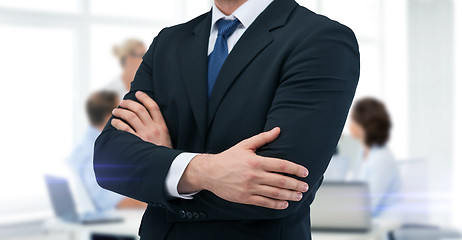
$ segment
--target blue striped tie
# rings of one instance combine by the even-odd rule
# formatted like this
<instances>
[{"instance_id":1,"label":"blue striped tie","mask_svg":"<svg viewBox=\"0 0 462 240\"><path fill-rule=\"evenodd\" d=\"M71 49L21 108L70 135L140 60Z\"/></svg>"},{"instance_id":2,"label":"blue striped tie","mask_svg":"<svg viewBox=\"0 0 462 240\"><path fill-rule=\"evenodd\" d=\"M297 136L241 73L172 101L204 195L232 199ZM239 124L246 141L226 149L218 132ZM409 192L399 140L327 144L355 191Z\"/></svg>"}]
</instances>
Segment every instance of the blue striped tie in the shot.
<instances>
[{"instance_id":1,"label":"blue striped tie","mask_svg":"<svg viewBox=\"0 0 462 240\"><path fill-rule=\"evenodd\" d=\"M214 49L211 53L208 58L208 97L210 97L213 87L214 86L219 73L228 55L228 51L227 40L230 35L234 32L239 24L240 23L238 19L232 20L227 20L221 19L216 22L218 29L218 33L214 48Z\"/></svg>"}]
</instances>

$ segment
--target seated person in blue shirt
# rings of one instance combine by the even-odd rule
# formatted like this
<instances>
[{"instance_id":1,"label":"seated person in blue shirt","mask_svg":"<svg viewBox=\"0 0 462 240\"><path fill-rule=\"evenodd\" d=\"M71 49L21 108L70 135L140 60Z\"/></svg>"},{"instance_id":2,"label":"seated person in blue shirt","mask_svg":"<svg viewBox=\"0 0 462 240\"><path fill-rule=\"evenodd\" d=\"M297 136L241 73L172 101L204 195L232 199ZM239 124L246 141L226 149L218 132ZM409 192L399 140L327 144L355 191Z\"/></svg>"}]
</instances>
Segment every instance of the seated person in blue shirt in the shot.
<instances>
[{"instance_id":1,"label":"seated person in blue shirt","mask_svg":"<svg viewBox=\"0 0 462 240\"><path fill-rule=\"evenodd\" d=\"M371 98L365 98L356 102L353 107L351 113L350 130L352 137L361 142L362 146L356 168L353 172L352 180L367 182L369 186L373 217L382 216L385 211L396 202L400 186L400 175L396 160L386 144L389 138L392 123L388 113L383 103L378 100Z\"/></svg>"},{"instance_id":2,"label":"seated person in blue shirt","mask_svg":"<svg viewBox=\"0 0 462 240\"><path fill-rule=\"evenodd\" d=\"M146 204L133 199L128 198L102 188L97 184L93 168L93 159L94 143L96 139L101 132L111 115L111 111L118 106L119 98L116 92L110 91L102 91L94 93L90 96L86 103L86 111L91 125L86 131L83 138L74 150L69 159L68 162L71 166L72 171L76 172L78 177L84 186L96 210L101 211L111 210L117 208L145 208Z\"/></svg>"}]
</instances>

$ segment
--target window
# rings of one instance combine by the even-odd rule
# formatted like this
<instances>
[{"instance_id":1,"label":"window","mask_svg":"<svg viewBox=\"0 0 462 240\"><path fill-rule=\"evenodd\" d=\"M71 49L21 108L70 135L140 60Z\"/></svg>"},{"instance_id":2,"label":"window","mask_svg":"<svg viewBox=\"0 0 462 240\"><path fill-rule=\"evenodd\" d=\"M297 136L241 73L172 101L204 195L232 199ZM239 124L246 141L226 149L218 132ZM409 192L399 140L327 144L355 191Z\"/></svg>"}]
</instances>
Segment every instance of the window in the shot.
<instances>
[{"instance_id":1,"label":"window","mask_svg":"<svg viewBox=\"0 0 462 240\"><path fill-rule=\"evenodd\" d=\"M179 1L152 0L148 1L144 0L132 0L128 1L124 0L91 0L90 5L91 13L96 15L120 17L139 18L152 20L169 21L174 20L178 18L181 12L177 11L179 7Z\"/></svg>"},{"instance_id":2,"label":"window","mask_svg":"<svg viewBox=\"0 0 462 240\"><path fill-rule=\"evenodd\" d=\"M17 9L24 10L45 11L54 12L71 13L75 13L78 11L79 1L77 0L39 0L41 1L33 0L17 0L13 1L7 0L0 0L0 7L5 8Z\"/></svg>"},{"instance_id":3,"label":"window","mask_svg":"<svg viewBox=\"0 0 462 240\"><path fill-rule=\"evenodd\" d=\"M131 1L113 0L20 0L12 1L0 0L0 53L0 77L2 85L0 99L4 103L2 116L0 123L3 127L1 136L0 153L0 187L2 194L0 201L0 223L51 215L51 210L43 178L44 173L62 173L65 169L64 161L83 133L87 124L84 108L85 101L89 93L106 84L119 73L119 64L112 55L112 46L129 37L139 38L148 46L161 29L190 19L208 11L211 6L212 0L135 0Z\"/></svg>"},{"instance_id":4,"label":"window","mask_svg":"<svg viewBox=\"0 0 462 240\"><path fill-rule=\"evenodd\" d=\"M0 101L4 103L2 109L4 117L0 118L0 125L4 126L2 130L0 180L0 187L2 194L0 201L0 222L11 219L10 213L17 211L32 214L46 210L47 203L41 173L55 169L63 158L67 157L72 145L72 111L72 107L73 55L73 31L65 29L29 27L0 25L0 29L2 33L0 66L5 66L0 73L3 91L0 97Z\"/></svg>"}]
</instances>

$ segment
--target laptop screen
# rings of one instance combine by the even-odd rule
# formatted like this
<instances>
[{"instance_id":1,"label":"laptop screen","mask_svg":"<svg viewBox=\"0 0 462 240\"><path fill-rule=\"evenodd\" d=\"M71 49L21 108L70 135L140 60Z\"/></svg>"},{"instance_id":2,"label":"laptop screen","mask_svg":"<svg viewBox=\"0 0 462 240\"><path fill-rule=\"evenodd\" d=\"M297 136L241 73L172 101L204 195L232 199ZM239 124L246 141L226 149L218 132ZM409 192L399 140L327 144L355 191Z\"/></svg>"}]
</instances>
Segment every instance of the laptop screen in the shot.
<instances>
[{"instance_id":1,"label":"laptop screen","mask_svg":"<svg viewBox=\"0 0 462 240\"><path fill-rule=\"evenodd\" d=\"M52 204L56 216L60 218L68 220L77 220L78 216L67 179L59 177L47 175L45 177L46 183Z\"/></svg>"},{"instance_id":2,"label":"laptop screen","mask_svg":"<svg viewBox=\"0 0 462 240\"><path fill-rule=\"evenodd\" d=\"M368 187L366 183L358 182L333 182L325 181L317 191L315 199L311 207L311 225L313 230L363 231L369 230L371 226L371 214L368 193Z\"/></svg>"}]
</instances>

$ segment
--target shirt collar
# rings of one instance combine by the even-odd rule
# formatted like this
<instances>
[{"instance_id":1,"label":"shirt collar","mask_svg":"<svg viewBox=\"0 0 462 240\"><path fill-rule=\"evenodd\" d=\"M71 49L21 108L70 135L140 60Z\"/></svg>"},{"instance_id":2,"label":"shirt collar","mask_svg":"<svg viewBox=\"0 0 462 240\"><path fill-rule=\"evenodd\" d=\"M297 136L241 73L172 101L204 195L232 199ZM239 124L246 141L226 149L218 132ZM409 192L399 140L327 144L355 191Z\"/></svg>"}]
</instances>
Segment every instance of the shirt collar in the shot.
<instances>
[{"instance_id":1,"label":"shirt collar","mask_svg":"<svg viewBox=\"0 0 462 240\"><path fill-rule=\"evenodd\" d=\"M270 5L273 0L248 0L230 15L228 17L217 8L214 2L212 9L212 17L211 32L213 29L217 21L223 18L229 20L239 19L242 26L246 29L250 26L259 15Z\"/></svg>"}]
</instances>

